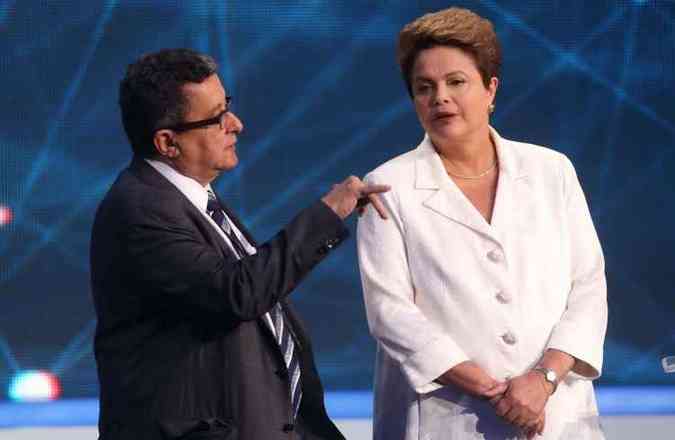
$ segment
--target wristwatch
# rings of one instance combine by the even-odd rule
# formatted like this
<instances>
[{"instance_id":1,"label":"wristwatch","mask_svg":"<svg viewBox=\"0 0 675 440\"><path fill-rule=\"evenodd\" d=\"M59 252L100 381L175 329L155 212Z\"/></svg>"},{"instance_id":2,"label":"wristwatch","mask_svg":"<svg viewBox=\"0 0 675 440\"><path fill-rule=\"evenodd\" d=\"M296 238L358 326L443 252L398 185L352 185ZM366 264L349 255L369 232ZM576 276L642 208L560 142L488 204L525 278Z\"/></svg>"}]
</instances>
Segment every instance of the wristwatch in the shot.
<instances>
[{"instance_id":1,"label":"wristwatch","mask_svg":"<svg viewBox=\"0 0 675 440\"><path fill-rule=\"evenodd\" d=\"M558 378L557 374L554 370L541 366L537 366L532 370L542 374L545 380L553 386L553 390L551 394L555 393L558 383Z\"/></svg>"}]
</instances>

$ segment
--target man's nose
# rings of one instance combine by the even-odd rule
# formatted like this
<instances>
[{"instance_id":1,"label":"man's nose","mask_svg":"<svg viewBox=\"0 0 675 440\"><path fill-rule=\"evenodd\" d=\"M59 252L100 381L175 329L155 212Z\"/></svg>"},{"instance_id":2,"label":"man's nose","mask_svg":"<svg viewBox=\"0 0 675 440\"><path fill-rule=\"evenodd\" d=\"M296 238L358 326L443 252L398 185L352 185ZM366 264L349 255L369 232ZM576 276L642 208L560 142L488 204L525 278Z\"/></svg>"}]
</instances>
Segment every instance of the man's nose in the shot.
<instances>
[{"instance_id":1,"label":"man's nose","mask_svg":"<svg viewBox=\"0 0 675 440\"><path fill-rule=\"evenodd\" d=\"M229 132L239 133L243 131L243 124L241 120L232 112L228 112L227 114L226 127L226 131Z\"/></svg>"}]
</instances>

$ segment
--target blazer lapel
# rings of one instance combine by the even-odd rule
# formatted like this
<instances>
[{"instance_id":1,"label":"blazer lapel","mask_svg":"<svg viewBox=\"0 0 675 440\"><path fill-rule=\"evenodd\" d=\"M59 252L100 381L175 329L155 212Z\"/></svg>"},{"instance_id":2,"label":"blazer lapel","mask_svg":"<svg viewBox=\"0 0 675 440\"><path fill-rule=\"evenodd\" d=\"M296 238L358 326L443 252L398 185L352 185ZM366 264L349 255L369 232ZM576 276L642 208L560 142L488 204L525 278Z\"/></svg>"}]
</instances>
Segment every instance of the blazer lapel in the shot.
<instances>
[{"instance_id":1,"label":"blazer lapel","mask_svg":"<svg viewBox=\"0 0 675 440\"><path fill-rule=\"evenodd\" d=\"M490 226L472 205L468 199L447 175L440 158L429 139L425 138L418 148L418 157L415 164L416 169L415 184L415 190L433 190L430 196L422 202L423 206L453 221L461 224L496 241L500 240L494 228Z\"/></svg>"},{"instance_id":2,"label":"blazer lapel","mask_svg":"<svg viewBox=\"0 0 675 440\"><path fill-rule=\"evenodd\" d=\"M251 246L255 247L259 246L256 241L245 226L238 217L222 199L216 193L216 196L221 206L230 220L234 223L239 230L244 236Z\"/></svg>"},{"instance_id":3,"label":"blazer lapel","mask_svg":"<svg viewBox=\"0 0 675 440\"><path fill-rule=\"evenodd\" d=\"M138 157L134 157L129 167L130 172L135 175L146 184L154 187L159 191L168 191L181 200L187 213L194 221L198 230L205 236L209 242L217 247L225 258L232 259L235 257L232 252L219 234L202 214L186 196L165 177L142 158Z\"/></svg>"},{"instance_id":4,"label":"blazer lapel","mask_svg":"<svg viewBox=\"0 0 675 440\"><path fill-rule=\"evenodd\" d=\"M258 244L245 226L238 217L220 197L216 193L216 196L224 211L228 217L236 226L252 247L257 247ZM283 355L280 350L274 334L265 315L258 319L258 324L267 335L269 341L277 350L281 364L285 366ZM285 300L279 300L284 310L285 314L289 319L284 319L287 325L290 318L289 310ZM293 321L288 326L294 339L298 342L298 337L295 327L295 322ZM230 253L232 252L228 249Z\"/></svg>"},{"instance_id":5,"label":"blazer lapel","mask_svg":"<svg viewBox=\"0 0 675 440\"><path fill-rule=\"evenodd\" d=\"M216 244L226 259L234 259L235 255L215 229L186 196L167 179L143 159L135 157L130 165L129 170L145 183L154 187L161 191L169 191L182 200L185 207L197 224L198 229L208 236L209 241ZM281 300L282 307L287 317L286 322L290 323L289 328L300 350L304 342L304 334L293 312L285 300ZM216 195L223 209L229 218L237 227L253 247L259 246L256 241L234 212ZM269 326L265 317L261 317L257 322L268 336L268 340L277 350L280 363L285 365L283 358L273 333Z\"/></svg>"},{"instance_id":6,"label":"blazer lapel","mask_svg":"<svg viewBox=\"0 0 675 440\"><path fill-rule=\"evenodd\" d=\"M509 141L502 139L494 129L490 127L491 135L496 147L500 173L498 181L491 223L487 223L453 181L447 176L440 158L427 136L418 148L419 154L416 164L416 177L415 186L417 190L435 190L430 196L422 202L424 206L449 219L464 225L504 246L508 235L513 226L514 211L521 208L516 205L522 191L527 191L527 184L528 175L518 159L518 153L509 145Z\"/></svg>"},{"instance_id":7,"label":"blazer lapel","mask_svg":"<svg viewBox=\"0 0 675 440\"><path fill-rule=\"evenodd\" d=\"M223 210L229 219L233 222L249 243L252 246L257 248L258 244L247 229L234 212L220 197L217 193L216 196ZM284 360L275 337L274 333L270 327L267 317L263 315L257 320L260 327L267 336L268 340L276 349L281 364L285 366ZM228 248L227 250L229 254L233 255L231 250ZM223 242L223 246L227 247L222 239L219 240Z\"/></svg>"},{"instance_id":8,"label":"blazer lapel","mask_svg":"<svg viewBox=\"0 0 675 440\"><path fill-rule=\"evenodd\" d=\"M518 205L517 201L523 198L522 192L530 190L526 184L528 177L526 170L522 167L517 155L517 151L509 144L509 141L502 139L496 131L491 128L491 134L496 147L500 172L492 219L492 227L498 231L503 238L514 227L513 222L516 211L523 208Z\"/></svg>"}]
</instances>

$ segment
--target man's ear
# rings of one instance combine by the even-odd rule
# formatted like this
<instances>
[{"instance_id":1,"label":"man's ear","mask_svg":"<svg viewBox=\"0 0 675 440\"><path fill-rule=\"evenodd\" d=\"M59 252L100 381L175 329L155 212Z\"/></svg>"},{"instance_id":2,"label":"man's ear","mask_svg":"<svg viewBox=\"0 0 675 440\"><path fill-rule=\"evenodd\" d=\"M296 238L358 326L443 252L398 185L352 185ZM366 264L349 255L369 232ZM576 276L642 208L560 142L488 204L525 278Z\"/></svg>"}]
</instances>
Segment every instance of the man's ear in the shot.
<instances>
[{"instance_id":1,"label":"man's ear","mask_svg":"<svg viewBox=\"0 0 675 440\"><path fill-rule=\"evenodd\" d=\"M171 159L177 158L180 154L180 146L175 138L175 134L172 130L166 129L156 130L153 138L153 142L156 150L161 156Z\"/></svg>"}]
</instances>

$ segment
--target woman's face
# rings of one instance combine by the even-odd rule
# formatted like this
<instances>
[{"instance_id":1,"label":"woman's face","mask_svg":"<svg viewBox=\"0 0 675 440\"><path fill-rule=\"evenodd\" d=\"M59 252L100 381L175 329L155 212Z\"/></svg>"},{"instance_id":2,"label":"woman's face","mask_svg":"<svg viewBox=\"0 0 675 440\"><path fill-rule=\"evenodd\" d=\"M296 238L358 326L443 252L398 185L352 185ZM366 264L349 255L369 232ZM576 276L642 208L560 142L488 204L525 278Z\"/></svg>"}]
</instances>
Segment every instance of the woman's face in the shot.
<instances>
[{"instance_id":1,"label":"woman's face","mask_svg":"<svg viewBox=\"0 0 675 440\"><path fill-rule=\"evenodd\" d=\"M494 99L498 83L497 78L492 77L488 89L484 85L473 57L456 47L438 46L419 52L413 67L411 81L415 108L421 124L435 145L467 141L480 132L488 129L489 117L489 107Z\"/></svg>"}]
</instances>

